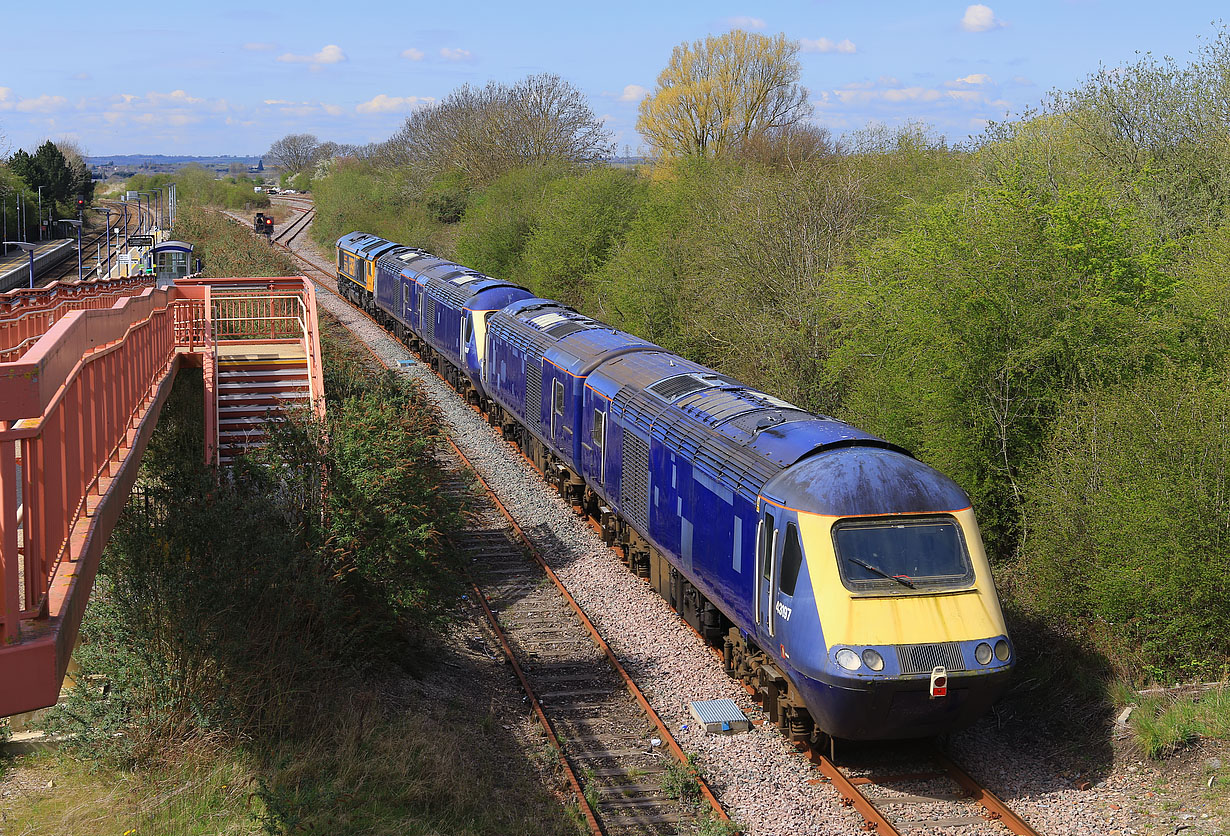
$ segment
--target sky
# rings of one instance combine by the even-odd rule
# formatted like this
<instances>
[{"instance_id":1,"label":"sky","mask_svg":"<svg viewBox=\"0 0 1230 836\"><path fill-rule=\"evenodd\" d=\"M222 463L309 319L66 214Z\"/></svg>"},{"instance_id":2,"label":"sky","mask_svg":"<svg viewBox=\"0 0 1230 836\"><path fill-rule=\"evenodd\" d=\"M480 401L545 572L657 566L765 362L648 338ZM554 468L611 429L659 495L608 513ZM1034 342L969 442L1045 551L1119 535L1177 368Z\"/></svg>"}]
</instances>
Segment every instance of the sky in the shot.
<instances>
[{"instance_id":1,"label":"sky","mask_svg":"<svg viewBox=\"0 0 1230 836\"><path fill-rule=\"evenodd\" d=\"M801 83L808 89L815 120L839 137L875 123L893 127L920 120L955 144L978 135L989 120L1001 121L1040 103L1051 89L1071 89L1091 74L1132 62L1140 52L1185 58L1216 34L1223 3L1174 0L1164 6L1133 0L1037 0L1033 2L896 2L889 0L707 0L623 0L619 2L467 2L463 0L369 0L273 2L265 0L56 1L53 14L43 4L6 2L0 12L0 153L34 148L45 139L74 139L87 154L258 155L287 133L313 133L322 140L361 144L390 137L413 109L439 100L461 84L513 83L531 73L554 72L581 89L613 135L618 155L648 150L635 128L638 102L653 89L675 46L738 28L767 35L781 33L800 43Z\"/></svg>"}]
</instances>

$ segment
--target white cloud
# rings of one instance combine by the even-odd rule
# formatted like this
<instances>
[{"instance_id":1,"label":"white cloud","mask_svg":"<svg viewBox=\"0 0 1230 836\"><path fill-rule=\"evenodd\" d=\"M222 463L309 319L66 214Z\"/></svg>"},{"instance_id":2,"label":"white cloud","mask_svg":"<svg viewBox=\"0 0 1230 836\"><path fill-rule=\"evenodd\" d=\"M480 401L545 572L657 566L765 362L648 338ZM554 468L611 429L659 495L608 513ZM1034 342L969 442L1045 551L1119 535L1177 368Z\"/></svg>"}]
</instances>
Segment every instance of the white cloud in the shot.
<instances>
[{"instance_id":1,"label":"white cloud","mask_svg":"<svg viewBox=\"0 0 1230 836\"><path fill-rule=\"evenodd\" d=\"M975 73L946 83L946 86L954 87L973 86L977 86L989 84L992 80L988 75L980 73Z\"/></svg>"},{"instance_id":2,"label":"white cloud","mask_svg":"<svg viewBox=\"0 0 1230 836\"><path fill-rule=\"evenodd\" d=\"M425 57L425 53L421 50L414 48L409 48L401 52L401 57L413 61L420 61Z\"/></svg>"},{"instance_id":3,"label":"white cloud","mask_svg":"<svg viewBox=\"0 0 1230 836\"><path fill-rule=\"evenodd\" d=\"M638 102L648 94L648 89L642 86L634 84L629 84L624 87L622 93L618 95L617 100L623 102Z\"/></svg>"},{"instance_id":4,"label":"white cloud","mask_svg":"<svg viewBox=\"0 0 1230 836\"><path fill-rule=\"evenodd\" d=\"M271 51L275 49L276 45L272 43L260 42L250 42L242 44L242 49L246 51Z\"/></svg>"},{"instance_id":5,"label":"white cloud","mask_svg":"<svg viewBox=\"0 0 1230 836\"><path fill-rule=\"evenodd\" d=\"M856 52L856 45L848 39L843 39L839 43L824 37L817 39L801 38L800 42L804 52L817 52L824 53L835 52L851 54Z\"/></svg>"},{"instance_id":6,"label":"white cloud","mask_svg":"<svg viewBox=\"0 0 1230 836\"><path fill-rule=\"evenodd\" d=\"M166 94L153 92L149 93L146 98L150 104L155 106L168 105L174 106L179 105L193 105L202 103L204 99L193 97L188 94L182 89L178 89Z\"/></svg>"},{"instance_id":7,"label":"white cloud","mask_svg":"<svg viewBox=\"0 0 1230 836\"><path fill-rule=\"evenodd\" d=\"M736 29L765 29L766 23L763 19L747 16L735 16L726 19L725 23L730 27Z\"/></svg>"},{"instance_id":8,"label":"white cloud","mask_svg":"<svg viewBox=\"0 0 1230 836\"><path fill-rule=\"evenodd\" d=\"M970 103L980 102L985 101L985 95L979 91L973 90L947 90L946 95L955 100Z\"/></svg>"},{"instance_id":9,"label":"white cloud","mask_svg":"<svg viewBox=\"0 0 1230 836\"><path fill-rule=\"evenodd\" d=\"M968 32L983 32L994 28L1003 27L1003 23L995 17L991 8L982 4L975 4L967 7L961 21L961 28Z\"/></svg>"},{"instance_id":10,"label":"white cloud","mask_svg":"<svg viewBox=\"0 0 1230 836\"><path fill-rule=\"evenodd\" d=\"M0 86L0 110L12 109L13 103L10 97L11 95L11 88Z\"/></svg>"},{"instance_id":11,"label":"white cloud","mask_svg":"<svg viewBox=\"0 0 1230 836\"><path fill-rule=\"evenodd\" d=\"M323 47L319 52L309 55L299 55L288 53L281 55L276 59L280 62L291 63L306 63L316 66L342 62L347 60L346 54L336 45L330 44Z\"/></svg>"},{"instance_id":12,"label":"white cloud","mask_svg":"<svg viewBox=\"0 0 1230 836\"><path fill-rule=\"evenodd\" d=\"M931 102L941 98L941 93L937 90L915 86L913 87L884 90L881 97L888 102L903 102L912 101Z\"/></svg>"},{"instance_id":13,"label":"white cloud","mask_svg":"<svg viewBox=\"0 0 1230 836\"><path fill-rule=\"evenodd\" d=\"M64 97L45 94L34 99L19 99L15 106L17 111L28 112L49 113L64 109L68 104L68 100Z\"/></svg>"},{"instance_id":14,"label":"white cloud","mask_svg":"<svg viewBox=\"0 0 1230 836\"><path fill-rule=\"evenodd\" d=\"M472 60L472 53L468 50L457 48L442 47L439 51L440 56L444 59L450 61L467 61Z\"/></svg>"},{"instance_id":15,"label":"white cloud","mask_svg":"<svg viewBox=\"0 0 1230 836\"><path fill-rule=\"evenodd\" d=\"M379 94L370 100L359 104L355 107L356 112L368 114L389 113L408 110L417 105L431 103L434 99L415 96L403 97L392 97L385 94Z\"/></svg>"}]
</instances>

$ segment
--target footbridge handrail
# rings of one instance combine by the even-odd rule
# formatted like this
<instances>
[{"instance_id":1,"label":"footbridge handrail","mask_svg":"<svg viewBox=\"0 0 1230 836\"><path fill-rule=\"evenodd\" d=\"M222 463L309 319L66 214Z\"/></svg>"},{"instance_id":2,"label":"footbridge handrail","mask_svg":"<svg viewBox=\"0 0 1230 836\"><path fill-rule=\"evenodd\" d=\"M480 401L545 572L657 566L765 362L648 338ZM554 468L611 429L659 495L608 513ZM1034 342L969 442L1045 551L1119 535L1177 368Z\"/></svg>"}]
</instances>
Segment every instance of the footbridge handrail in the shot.
<instances>
[{"instance_id":1,"label":"footbridge handrail","mask_svg":"<svg viewBox=\"0 0 1230 836\"><path fill-rule=\"evenodd\" d=\"M15 290L0 294L0 363L17 359L62 317L71 311L107 307L154 284L153 278L147 276L85 281L57 282L44 287Z\"/></svg>"},{"instance_id":2,"label":"footbridge handrail","mask_svg":"<svg viewBox=\"0 0 1230 836\"><path fill-rule=\"evenodd\" d=\"M278 314L273 297L294 298L292 335L271 334L264 323L265 342L304 341L314 412L323 417L324 404L314 292L307 278L203 280L163 289L146 288L107 307L66 312L16 360L0 363L0 716L55 703L103 548L132 487L141 455L181 364L204 365L207 392L211 391L216 347L212 318L215 289L223 300L239 288L252 291L248 299ZM217 418L207 401L207 449L216 449Z\"/></svg>"}]
</instances>

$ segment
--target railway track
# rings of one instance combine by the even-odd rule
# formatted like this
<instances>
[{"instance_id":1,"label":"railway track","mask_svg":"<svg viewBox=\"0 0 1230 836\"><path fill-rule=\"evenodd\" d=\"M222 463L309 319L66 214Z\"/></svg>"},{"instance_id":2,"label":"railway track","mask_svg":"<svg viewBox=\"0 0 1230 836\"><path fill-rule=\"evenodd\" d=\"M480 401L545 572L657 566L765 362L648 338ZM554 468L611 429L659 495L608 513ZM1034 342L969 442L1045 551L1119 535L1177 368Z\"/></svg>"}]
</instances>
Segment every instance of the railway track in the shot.
<instances>
[{"instance_id":1,"label":"railway track","mask_svg":"<svg viewBox=\"0 0 1230 836\"><path fill-rule=\"evenodd\" d=\"M307 199L299 200L292 198L283 198L277 202L300 209L302 213L273 235L272 242L283 246L289 249L290 245L310 224L316 213L314 203Z\"/></svg>"},{"instance_id":2,"label":"railway track","mask_svg":"<svg viewBox=\"0 0 1230 836\"><path fill-rule=\"evenodd\" d=\"M863 819L862 829L883 836L944 833L1031 836L1042 836L951 758L934 748L899 743L888 746L850 747L851 760L839 765L829 753L799 743L795 748L812 762L820 774L809 782L830 784L845 805L854 809ZM311 259L287 247L287 252L327 291L378 326L376 320L341 296L333 287L332 264Z\"/></svg>"},{"instance_id":3,"label":"railway track","mask_svg":"<svg viewBox=\"0 0 1230 836\"><path fill-rule=\"evenodd\" d=\"M465 473L476 473L463 453L452 441L439 455L445 470L453 475L443 490L471 512L466 526L455 537L457 547L467 559L477 603L494 636L521 683L531 707L556 751L581 813L594 836L659 836L693 832L707 819L730 820L709 787L688 764L684 752L587 617L483 479L475 474L483 493L476 496ZM670 794L663 785L670 780L682 791ZM388 365L372 350L373 357L387 369Z\"/></svg>"},{"instance_id":4,"label":"railway track","mask_svg":"<svg viewBox=\"0 0 1230 836\"><path fill-rule=\"evenodd\" d=\"M532 546L485 485L481 499L469 493L467 505L477 512L456 540L468 562L479 606L522 685L533 710L557 750L581 812L594 834L670 834L693 831L705 818L727 816L700 778L689 773L677 744L574 601L534 551ZM673 772L680 783L691 781L696 799L667 795L663 782ZM455 475L466 458L455 446L448 450ZM458 477L447 490L459 494L469 487ZM543 583L544 572L554 583Z\"/></svg>"},{"instance_id":5,"label":"railway track","mask_svg":"<svg viewBox=\"0 0 1230 836\"><path fill-rule=\"evenodd\" d=\"M87 268L86 263L91 248L95 248L96 252L99 245L106 247L107 226L101 230L87 235L83 232L81 248L82 266L82 279L99 276L99 266L96 262ZM43 286L62 280L75 280L77 276L77 260L70 256L35 280L38 285ZM108 201L116 204L123 213L113 217L111 228L119 227L123 229L125 216L131 211L126 203L115 201ZM104 250L102 263L106 264L106 254Z\"/></svg>"}]
</instances>

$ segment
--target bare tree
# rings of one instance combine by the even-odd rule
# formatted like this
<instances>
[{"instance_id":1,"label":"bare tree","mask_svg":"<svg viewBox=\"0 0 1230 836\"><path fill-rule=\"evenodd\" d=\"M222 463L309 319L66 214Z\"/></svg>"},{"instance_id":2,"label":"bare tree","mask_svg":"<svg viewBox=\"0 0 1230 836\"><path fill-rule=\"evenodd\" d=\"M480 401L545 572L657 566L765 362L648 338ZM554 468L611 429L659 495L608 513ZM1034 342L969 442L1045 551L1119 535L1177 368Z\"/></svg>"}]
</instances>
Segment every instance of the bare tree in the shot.
<instances>
[{"instance_id":1,"label":"bare tree","mask_svg":"<svg viewBox=\"0 0 1230 836\"><path fill-rule=\"evenodd\" d=\"M274 142L265 156L281 169L296 174L314 165L320 152L321 144L314 134L290 134Z\"/></svg>"},{"instance_id":2,"label":"bare tree","mask_svg":"<svg viewBox=\"0 0 1230 836\"><path fill-rule=\"evenodd\" d=\"M488 182L511 168L550 161L593 163L614 153L610 135L590 108L583 93L555 74L532 75L512 86L492 81L482 88L463 85L437 104L414 112L382 148L379 156L388 164L414 166L429 177L448 171L459 171L477 184Z\"/></svg>"}]
</instances>

